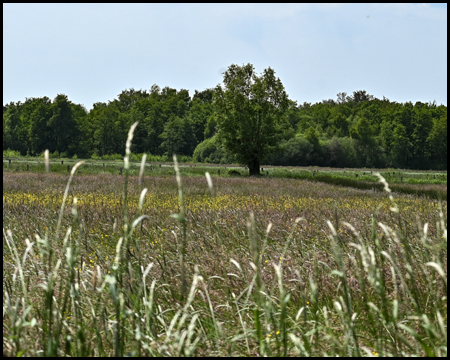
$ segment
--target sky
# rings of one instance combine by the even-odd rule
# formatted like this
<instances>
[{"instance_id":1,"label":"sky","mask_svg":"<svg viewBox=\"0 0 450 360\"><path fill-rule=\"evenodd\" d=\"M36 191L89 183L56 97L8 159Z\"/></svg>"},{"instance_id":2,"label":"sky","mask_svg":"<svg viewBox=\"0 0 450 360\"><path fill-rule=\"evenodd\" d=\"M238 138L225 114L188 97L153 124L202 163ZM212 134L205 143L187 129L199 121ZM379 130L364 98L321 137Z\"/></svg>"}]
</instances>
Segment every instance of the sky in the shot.
<instances>
[{"instance_id":1,"label":"sky","mask_svg":"<svg viewBox=\"0 0 450 360\"><path fill-rule=\"evenodd\" d=\"M327 99L336 99L336 93L364 90L378 98L386 97L396 102L421 101L447 105L447 4L395 4L3 4L3 103L23 101L27 98L46 96L53 99L59 94L66 94L72 102L84 105L89 111L94 103L113 101L122 91L130 88L148 90L155 84L163 88L187 89L192 97L195 91L214 87L222 82L224 71L232 64L243 65L251 62L260 75L268 66L275 70L291 99L301 104L305 102L314 103Z\"/></svg>"}]
</instances>

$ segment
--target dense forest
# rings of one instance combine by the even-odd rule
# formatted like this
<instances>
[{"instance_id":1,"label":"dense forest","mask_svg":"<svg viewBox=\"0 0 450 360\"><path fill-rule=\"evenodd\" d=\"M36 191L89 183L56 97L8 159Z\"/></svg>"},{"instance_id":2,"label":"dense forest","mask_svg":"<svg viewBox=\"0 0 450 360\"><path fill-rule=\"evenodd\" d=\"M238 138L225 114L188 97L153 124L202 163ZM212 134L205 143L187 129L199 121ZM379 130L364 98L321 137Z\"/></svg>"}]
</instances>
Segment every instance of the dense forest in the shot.
<instances>
[{"instance_id":1,"label":"dense forest","mask_svg":"<svg viewBox=\"0 0 450 360\"><path fill-rule=\"evenodd\" d=\"M197 162L220 163L234 163L235 159L218 140L217 93L217 88L196 91L191 98L188 90L154 86L149 91L129 89L124 91L108 103L97 102L89 112L81 105L72 103L65 94L58 94L53 101L47 97L37 98L27 98L25 102L10 103L3 106L3 150L15 150L23 155L36 156L48 149L55 157L102 158L124 153L126 137L131 124L138 121L133 141L132 150L134 154L144 153L161 156L170 156L174 153ZM447 170L447 106L431 103L397 103L386 98L378 99L361 89L348 95L344 92L337 94L337 98L312 104L306 102L302 104L289 100L283 112L286 125L277 139L277 149L266 156L261 163L266 165L353 167L385 167Z\"/></svg>"}]
</instances>

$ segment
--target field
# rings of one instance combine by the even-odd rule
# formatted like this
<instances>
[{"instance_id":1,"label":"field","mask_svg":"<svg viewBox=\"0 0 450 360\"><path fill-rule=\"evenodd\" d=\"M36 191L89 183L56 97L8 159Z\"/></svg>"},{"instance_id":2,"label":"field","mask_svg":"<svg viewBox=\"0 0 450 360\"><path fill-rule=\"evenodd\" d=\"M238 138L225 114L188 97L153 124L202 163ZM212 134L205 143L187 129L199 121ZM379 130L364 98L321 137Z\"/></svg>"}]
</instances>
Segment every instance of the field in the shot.
<instances>
[{"instance_id":1,"label":"field","mask_svg":"<svg viewBox=\"0 0 450 360\"><path fill-rule=\"evenodd\" d=\"M17 170L3 161L3 354L9 356L227 356L338 356L447 356L447 228L446 173L383 172L394 192L388 193L373 170L289 169L268 168L269 176L257 178L231 176L220 167L183 166L176 177L174 167L153 165L140 184L138 163L118 175L119 164L95 165L89 161L78 168L68 182L66 163L52 165L52 172L46 174L42 164L35 163L27 172L24 161ZM205 170L214 175L207 181ZM403 189L417 189L409 194Z\"/></svg>"},{"instance_id":2,"label":"field","mask_svg":"<svg viewBox=\"0 0 450 360\"><path fill-rule=\"evenodd\" d=\"M286 178L299 179L354 188L383 191L384 187L375 174L377 172L381 173L389 183L393 191L403 193L429 197L435 199L447 200L447 171L434 171L391 169L344 169L313 167L280 167L263 165L261 174L273 178ZM220 165L185 163L178 166L182 176L204 176L205 172L209 172L213 176L227 177L232 176L240 176L248 174L248 170L236 165ZM30 157L3 157L3 172L45 172L45 167L43 159ZM83 168L78 171L78 175L111 174L123 174L123 161L111 161L86 159ZM159 163L146 161L145 174L151 176L159 176L174 175L173 162ZM49 159L50 172L67 174L77 161L73 159ZM140 173L141 161L130 161L129 175L136 175Z\"/></svg>"}]
</instances>

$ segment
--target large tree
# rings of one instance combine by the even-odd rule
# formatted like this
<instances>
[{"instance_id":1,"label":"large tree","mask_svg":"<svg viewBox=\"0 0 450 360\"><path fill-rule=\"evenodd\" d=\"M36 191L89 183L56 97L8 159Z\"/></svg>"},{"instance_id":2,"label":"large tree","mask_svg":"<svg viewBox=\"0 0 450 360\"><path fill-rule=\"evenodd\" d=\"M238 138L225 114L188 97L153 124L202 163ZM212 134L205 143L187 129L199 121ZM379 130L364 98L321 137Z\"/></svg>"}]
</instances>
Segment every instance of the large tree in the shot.
<instances>
[{"instance_id":1,"label":"large tree","mask_svg":"<svg viewBox=\"0 0 450 360\"><path fill-rule=\"evenodd\" d=\"M435 168L442 169L447 169L447 114L439 119L434 119L432 129L428 137L427 142L429 146L432 162L435 166Z\"/></svg>"},{"instance_id":2,"label":"large tree","mask_svg":"<svg viewBox=\"0 0 450 360\"><path fill-rule=\"evenodd\" d=\"M53 145L59 153L66 152L69 146L76 141L76 135L78 131L73 109L71 101L69 101L67 95L63 94L58 94L54 100L52 106L53 116L48 121L48 126L53 137Z\"/></svg>"},{"instance_id":3,"label":"large tree","mask_svg":"<svg viewBox=\"0 0 450 360\"><path fill-rule=\"evenodd\" d=\"M215 88L214 99L214 104L217 116L217 132L218 138L229 152L235 155L238 162L248 167L250 175L260 175L260 163L276 147L279 136L289 124L286 118L286 111L289 105L288 97L279 78L275 77L275 71L270 68L264 70L261 76L257 75L252 64L240 66L233 64L224 72L223 88L220 84Z\"/></svg>"}]
</instances>

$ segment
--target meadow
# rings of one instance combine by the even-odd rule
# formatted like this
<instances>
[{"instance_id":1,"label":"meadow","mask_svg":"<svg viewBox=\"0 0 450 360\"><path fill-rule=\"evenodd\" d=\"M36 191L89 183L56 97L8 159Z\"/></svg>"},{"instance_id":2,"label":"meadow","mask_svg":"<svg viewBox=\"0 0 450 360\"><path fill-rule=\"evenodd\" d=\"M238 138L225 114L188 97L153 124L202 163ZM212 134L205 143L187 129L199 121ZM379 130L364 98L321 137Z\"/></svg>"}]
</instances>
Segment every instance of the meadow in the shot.
<instances>
[{"instance_id":1,"label":"meadow","mask_svg":"<svg viewBox=\"0 0 450 360\"><path fill-rule=\"evenodd\" d=\"M314 180L319 174L313 169L309 178L276 176L276 171L287 172L291 170L270 169L271 176L255 178L232 176L207 169L213 176L205 175L205 169L186 167L157 167L143 177L125 163L122 173L89 173L89 162L71 171L10 171L3 163L3 356L395 356L447 356L447 216L446 183L408 184L415 187L440 186L445 198L392 192L385 180L366 169L359 169L378 180L372 188L362 189Z\"/></svg>"},{"instance_id":2,"label":"meadow","mask_svg":"<svg viewBox=\"0 0 450 360\"><path fill-rule=\"evenodd\" d=\"M402 193L428 197L439 200L447 200L447 171L434 171L395 169L349 169L314 167L283 167L262 165L261 175L276 178L289 178L323 183L361 189L384 191L384 185L380 183L376 173L381 173L387 180L394 191ZM203 177L207 171L213 176L227 177L244 176L248 175L248 170L236 164L226 165L218 165L195 163L186 161L178 166L181 176L198 176ZM3 166L3 172L32 172L45 173L45 166L42 158L10 156L8 151L4 151ZM78 175L113 174L123 174L123 161L95 159L86 159L83 168L78 171ZM147 176L159 176L174 175L173 162L163 161L148 161L154 159L154 155L146 159L145 172ZM71 168L76 164L77 160L64 158L49 159L50 172L65 174L69 173ZM134 161L130 161L129 175L139 175L143 154L131 154ZM120 158L120 154L115 154L114 158Z\"/></svg>"}]
</instances>

